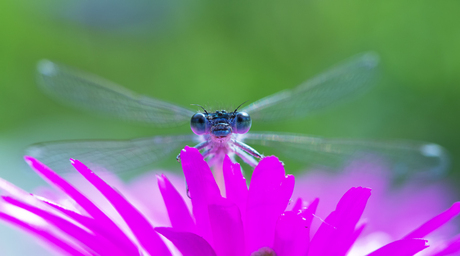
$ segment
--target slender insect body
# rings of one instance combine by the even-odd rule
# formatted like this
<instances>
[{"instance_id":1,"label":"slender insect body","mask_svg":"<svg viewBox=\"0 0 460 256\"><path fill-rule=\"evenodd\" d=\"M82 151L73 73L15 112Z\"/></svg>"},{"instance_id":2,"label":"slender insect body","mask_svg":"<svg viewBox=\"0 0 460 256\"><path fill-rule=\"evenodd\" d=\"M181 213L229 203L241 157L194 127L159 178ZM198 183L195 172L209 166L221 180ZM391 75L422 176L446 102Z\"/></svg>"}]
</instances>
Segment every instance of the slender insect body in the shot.
<instances>
[{"instance_id":1,"label":"slender insect body","mask_svg":"<svg viewBox=\"0 0 460 256\"><path fill-rule=\"evenodd\" d=\"M203 107L204 113L197 113L192 116L191 121L191 128L194 133L198 135L203 135L204 141L196 145L195 148L202 150L203 157L208 158L208 162L212 165L218 164L222 162L225 155L230 155L232 158L235 154L238 156L245 162L254 167L258 164L254 157L260 159L264 156L251 147L236 139L238 134L244 134L249 131L252 123L249 114L242 112L237 112L238 109L229 113L224 110L208 113ZM179 161L179 156L177 158Z\"/></svg>"}]
</instances>

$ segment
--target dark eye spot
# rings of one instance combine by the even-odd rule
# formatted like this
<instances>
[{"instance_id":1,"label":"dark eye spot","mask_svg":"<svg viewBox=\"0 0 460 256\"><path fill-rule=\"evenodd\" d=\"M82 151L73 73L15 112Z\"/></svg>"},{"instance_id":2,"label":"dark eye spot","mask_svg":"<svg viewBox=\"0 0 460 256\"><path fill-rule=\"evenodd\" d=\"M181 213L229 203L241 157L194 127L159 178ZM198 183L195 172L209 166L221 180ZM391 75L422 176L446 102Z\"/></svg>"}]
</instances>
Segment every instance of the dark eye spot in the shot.
<instances>
[{"instance_id":1,"label":"dark eye spot","mask_svg":"<svg viewBox=\"0 0 460 256\"><path fill-rule=\"evenodd\" d=\"M236 115L235 126L234 128L236 133L241 134L248 132L252 124L251 118L250 118L249 114L248 114L244 112L238 112Z\"/></svg>"},{"instance_id":2,"label":"dark eye spot","mask_svg":"<svg viewBox=\"0 0 460 256\"><path fill-rule=\"evenodd\" d=\"M207 123L206 117L205 114L201 113L196 113L198 114L193 115L191 119L191 128L194 133L198 135L202 135L206 133L207 129L206 125Z\"/></svg>"}]
</instances>

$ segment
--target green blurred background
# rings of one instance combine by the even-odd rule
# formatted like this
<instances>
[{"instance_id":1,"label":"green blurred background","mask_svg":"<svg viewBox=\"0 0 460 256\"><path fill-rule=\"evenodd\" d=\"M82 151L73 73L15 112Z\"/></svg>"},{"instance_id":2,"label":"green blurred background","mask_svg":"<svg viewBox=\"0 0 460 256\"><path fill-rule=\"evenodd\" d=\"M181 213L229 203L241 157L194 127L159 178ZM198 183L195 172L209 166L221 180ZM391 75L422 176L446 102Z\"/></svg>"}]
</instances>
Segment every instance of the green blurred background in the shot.
<instances>
[{"instance_id":1,"label":"green blurred background","mask_svg":"<svg viewBox=\"0 0 460 256\"><path fill-rule=\"evenodd\" d=\"M65 139L123 139L161 134L190 132L188 125L166 130L124 123L120 121L102 118L59 105L46 97L37 89L34 74L37 61L46 58L77 67L109 79L137 92L186 106L192 103L215 106L234 106L246 100L250 102L285 88L292 88L306 79L347 58L363 51L374 50L381 55L382 80L370 92L359 98L304 119L274 124L253 124L253 129L304 133L330 137L377 139L409 139L433 142L443 146L450 152L453 163L448 176L459 184L460 132L459 112L460 108L460 1L366 1L362 0L294 1L208 1L155 0L31 1L11 1L0 1L0 176L27 189L43 184L23 163L21 157L26 146L35 142Z\"/></svg>"},{"instance_id":2,"label":"green blurred background","mask_svg":"<svg viewBox=\"0 0 460 256\"><path fill-rule=\"evenodd\" d=\"M265 130L295 132L331 137L375 139L411 139L437 143L447 148L453 159L450 177L458 177L456 160L460 158L460 122L457 115L460 109L460 75L457 71L460 66L460 30L456 13L460 6L459 2L427 3L410 4L398 1L374 2L355 1L227 2L200 1L195 3L160 0L129 0L60 1L48 0L38 3L5 1L1 2L0 79L0 135L3 151L2 164L19 163L25 146L35 142L65 139L122 139L172 133L190 133L188 125L173 129L160 129L125 123L115 120L102 118L59 105L45 96L38 90L35 80L35 66L38 60L47 58L94 73L118 83L134 91L185 106L194 103L208 106L233 107L246 100L250 102L283 89L293 87L333 65L358 53L371 50L381 54L382 79L370 92L350 102L333 107L308 118L272 124L254 123L253 130ZM18 170L2 170L2 176L24 182Z\"/></svg>"}]
</instances>

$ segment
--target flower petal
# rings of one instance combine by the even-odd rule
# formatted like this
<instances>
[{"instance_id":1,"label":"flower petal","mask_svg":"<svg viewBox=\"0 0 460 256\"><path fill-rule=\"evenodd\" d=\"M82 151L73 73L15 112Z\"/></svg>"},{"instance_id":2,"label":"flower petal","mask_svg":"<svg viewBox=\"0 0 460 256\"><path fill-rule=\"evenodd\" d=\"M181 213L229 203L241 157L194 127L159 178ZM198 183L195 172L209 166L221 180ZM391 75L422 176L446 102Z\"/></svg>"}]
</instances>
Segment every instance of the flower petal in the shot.
<instances>
[{"instance_id":1,"label":"flower petal","mask_svg":"<svg viewBox=\"0 0 460 256\"><path fill-rule=\"evenodd\" d=\"M446 247L440 251L439 251L435 254L432 256L444 256L453 255L456 253L460 252L460 236L458 236L447 243Z\"/></svg>"},{"instance_id":2,"label":"flower petal","mask_svg":"<svg viewBox=\"0 0 460 256\"><path fill-rule=\"evenodd\" d=\"M124 220L138 240L139 242L150 255L172 255L164 243L148 221L141 213L120 194L113 188L106 183L95 174L87 167L77 160L71 160L72 164L78 172L80 172L92 185L98 189L113 206Z\"/></svg>"},{"instance_id":3,"label":"flower petal","mask_svg":"<svg viewBox=\"0 0 460 256\"><path fill-rule=\"evenodd\" d=\"M396 256L412 256L420 251L421 251L428 247L427 240L419 239L401 239L386 245L375 251L366 256L389 256L387 255Z\"/></svg>"},{"instance_id":4,"label":"flower petal","mask_svg":"<svg viewBox=\"0 0 460 256\"><path fill-rule=\"evenodd\" d=\"M20 188L1 178L0 179L0 189L13 196L20 197L26 197L30 194Z\"/></svg>"},{"instance_id":5,"label":"flower petal","mask_svg":"<svg viewBox=\"0 0 460 256\"><path fill-rule=\"evenodd\" d=\"M404 238L422 238L424 237L444 224L456 216L460 214L460 202L455 202L450 208L426 222L418 228L410 233Z\"/></svg>"},{"instance_id":6,"label":"flower petal","mask_svg":"<svg viewBox=\"0 0 460 256\"><path fill-rule=\"evenodd\" d=\"M208 204L217 203L221 198L220 191L209 167L198 150L187 146L181 152L181 159L182 167L188 187L193 207L193 214L196 220L197 232L212 245L212 237L209 220L208 208Z\"/></svg>"},{"instance_id":7,"label":"flower petal","mask_svg":"<svg viewBox=\"0 0 460 256\"><path fill-rule=\"evenodd\" d=\"M310 226L312 225L312 221L317 208L319 203L319 198L315 198L308 206L306 210L302 211L302 215L307 221L307 225Z\"/></svg>"},{"instance_id":8,"label":"flower petal","mask_svg":"<svg viewBox=\"0 0 460 256\"><path fill-rule=\"evenodd\" d=\"M60 229L91 250L95 252L99 255L127 255L119 252L112 243L111 243L105 238L99 235L92 234L70 222L49 212L22 202L10 197L1 197L4 201L10 204L18 207L30 212L42 218L52 225Z\"/></svg>"},{"instance_id":9,"label":"flower petal","mask_svg":"<svg viewBox=\"0 0 460 256\"><path fill-rule=\"evenodd\" d=\"M237 205L240 211L242 218L243 222L245 220L246 206L248 191L246 180L243 175L239 163L232 163L229 157L225 156L223 164L223 172L225 183L226 193L226 197Z\"/></svg>"},{"instance_id":10,"label":"flower petal","mask_svg":"<svg viewBox=\"0 0 460 256\"><path fill-rule=\"evenodd\" d=\"M295 203L292 209L293 212L297 212L302 210L302 206L303 202L302 198L298 198Z\"/></svg>"},{"instance_id":11,"label":"flower petal","mask_svg":"<svg viewBox=\"0 0 460 256\"><path fill-rule=\"evenodd\" d=\"M306 223L307 221L297 212L291 211L287 211L280 216L277 222L276 226L275 235L275 239L273 248L277 256L297 256L306 255L309 237L308 238L309 228ZM306 246L303 248L299 248L297 242Z\"/></svg>"},{"instance_id":12,"label":"flower petal","mask_svg":"<svg viewBox=\"0 0 460 256\"><path fill-rule=\"evenodd\" d=\"M61 212L69 217L74 221L75 221L81 224L91 230L91 231L96 233L100 233L99 231L105 230L103 226L102 226L96 221L93 218L85 216L71 210L65 208L61 206L50 201L48 201L43 198L37 197L38 200L40 200L48 205ZM105 231L101 234L105 235L106 231Z\"/></svg>"},{"instance_id":13,"label":"flower petal","mask_svg":"<svg viewBox=\"0 0 460 256\"><path fill-rule=\"evenodd\" d=\"M172 228L158 227L154 229L162 235L172 242L177 249L181 252L183 256L216 256L216 254L212 248L206 240L199 236L193 233L187 232L183 232L177 231Z\"/></svg>"},{"instance_id":14,"label":"flower petal","mask_svg":"<svg viewBox=\"0 0 460 256\"><path fill-rule=\"evenodd\" d=\"M106 215L90 200L69 183L49 168L37 160L26 155L24 158L31 168L35 170L41 177L51 185L62 191L70 197L105 228L107 237L115 240L118 246L124 248L123 251L128 252L128 254L133 255L138 254L138 249L132 242L110 218Z\"/></svg>"},{"instance_id":15,"label":"flower petal","mask_svg":"<svg viewBox=\"0 0 460 256\"><path fill-rule=\"evenodd\" d=\"M346 192L337 205L336 210L331 213L322 224L312 239L309 251L309 256L338 255L345 255L345 254L349 248L350 240L353 239L353 234L355 230L355 227L364 210L365 206L370 195L371 189L359 187L352 188ZM332 243L335 246L331 246Z\"/></svg>"},{"instance_id":16,"label":"flower petal","mask_svg":"<svg viewBox=\"0 0 460 256\"><path fill-rule=\"evenodd\" d=\"M110 237L109 233L110 229L108 230L100 223L94 219L90 217L85 216L71 210L65 208L59 205L40 197L35 196L37 199L43 202L66 215L76 222L84 226L90 230L95 234L104 237ZM116 247L117 245L119 253L123 252L127 255L131 255L129 251L124 251L124 247L119 244L114 243Z\"/></svg>"},{"instance_id":17,"label":"flower petal","mask_svg":"<svg viewBox=\"0 0 460 256\"><path fill-rule=\"evenodd\" d=\"M319 199L317 198L306 207L302 209L302 199L299 197L292 211L288 211L282 214L278 220L275 233L275 237L274 248L278 256L285 255L294 256L307 255L310 242L311 223L317 207L318 205Z\"/></svg>"},{"instance_id":18,"label":"flower petal","mask_svg":"<svg viewBox=\"0 0 460 256\"><path fill-rule=\"evenodd\" d=\"M358 237L359 237L366 226L365 222L364 224L361 224L353 233L350 237L351 238L347 239L348 245L345 241L343 251L348 252L353 245L356 241Z\"/></svg>"},{"instance_id":19,"label":"flower petal","mask_svg":"<svg viewBox=\"0 0 460 256\"><path fill-rule=\"evenodd\" d=\"M210 204L208 207L210 221L213 237L214 247L218 256L229 256L244 255L245 246L244 245L244 236L243 225L240 212L238 206L226 198L222 198L220 204Z\"/></svg>"},{"instance_id":20,"label":"flower petal","mask_svg":"<svg viewBox=\"0 0 460 256\"><path fill-rule=\"evenodd\" d=\"M159 188L168 212L169 217L172 227L179 231L191 232L194 233L196 228L194 221L182 197L170 182L165 175L161 174L163 175L157 177L158 183Z\"/></svg>"},{"instance_id":21,"label":"flower petal","mask_svg":"<svg viewBox=\"0 0 460 256\"><path fill-rule=\"evenodd\" d=\"M272 156L263 158L255 169L253 173L248 193L245 227L247 255L263 247L268 247L272 248L274 243L275 228L278 218L285 210L293 191L295 180L293 175L285 176L284 166L276 157Z\"/></svg>"},{"instance_id":22,"label":"flower petal","mask_svg":"<svg viewBox=\"0 0 460 256\"><path fill-rule=\"evenodd\" d=\"M35 227L30 224L20 220L2 212L0 212L0 219L4 219L3 220L21 228L25 230L29 233L34 235L40 238L45 241L54 248L70 256L88 256L91 255L87 252L83 252L73 247L69 244L63 241L61 237L53 234L47 231L41 227Z\"/></svg>"}]
</instances>

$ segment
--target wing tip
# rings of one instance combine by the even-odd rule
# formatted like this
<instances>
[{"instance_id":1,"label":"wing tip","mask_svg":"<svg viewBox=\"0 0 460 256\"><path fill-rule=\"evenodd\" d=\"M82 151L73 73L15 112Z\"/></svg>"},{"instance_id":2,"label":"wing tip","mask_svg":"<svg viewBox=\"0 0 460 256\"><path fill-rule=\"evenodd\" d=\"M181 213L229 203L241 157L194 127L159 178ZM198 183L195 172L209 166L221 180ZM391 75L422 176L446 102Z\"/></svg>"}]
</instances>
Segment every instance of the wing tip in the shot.
<instances>
[{"instance_id":1,"label":"wing tip","mask_svg":"<svg viewBox=\"0 0 460 256\"><path fill-rule=\"evenodd\" d=\"M56 74L57 70L57 68L55 64L51 61L47 59L41 59L37 64L37 69L40 74L47 76L53 76Z\"/></svg>"},{"instance_id":2,"label":"wing tip","mask_svg":"<svg viewBox=\"0 0 460 256\"><path fill-rule=\"evenodd\" d=\"M38 146L37 146L31 145L33 146L29 146L25 151L25 153L28 157L29 156L36 158L39 158L43 156L43 150Z\"/></svg>"},{"instance_id":3,"label":"wing tip","mask_svg":"<svg viewBox=\"0 0 460 256\"><path fill-rule=\"evenodd\" d=\"M363 54L360 59L364 64L365 67L371 69L377 67L380 61L380 57L377 52L371 51Z\"/></svg>"},{"instance_id":4,"label":"wing tip","mask_svg":"<svg viewBox=\"0 0 460 256\"><path fill-rule=\"evenodd\" d=\"M444 148L437 144L432 143L428 143L421 146L420 150L421 154L427 157L440 157L445 154L445 152Z\"/></svg>"},{"instance_id":5,"label":"wing tip","mask_svg":"<svg viewBox=\"0 0 460 256\"><path fill-rule=\"evenodd\" d=\"M420 148L420 152L423 156L428 158L435 159L438 161L438 165L436 167L431 169L431 173L439 177L445 174L449 168L450 166L450 157L448 152L446 149L439 145L434 143L429 143L422 145Z\"/></svg>"}]
</instances>

